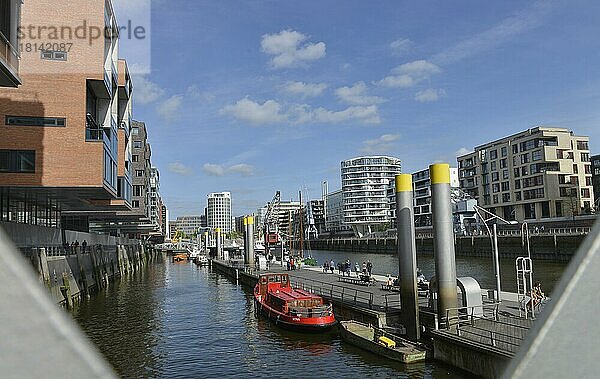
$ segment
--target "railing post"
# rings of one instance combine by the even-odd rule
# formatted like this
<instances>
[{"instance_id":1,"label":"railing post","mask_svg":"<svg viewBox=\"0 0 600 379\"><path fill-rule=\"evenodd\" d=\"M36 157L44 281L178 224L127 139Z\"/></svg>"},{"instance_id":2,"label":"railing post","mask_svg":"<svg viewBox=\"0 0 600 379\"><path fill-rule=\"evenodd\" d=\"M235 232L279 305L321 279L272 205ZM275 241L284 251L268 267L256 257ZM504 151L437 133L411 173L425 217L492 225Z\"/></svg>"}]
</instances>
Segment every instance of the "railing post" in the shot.
<instances>
[{"instance_id":1,"label":"railing post","mask_svg":"<svg viewBox=\"0 0 600 379\"><path fill-rule=\"evenodd\" d=\"M369 309L372 309L373 307L373 295L374 294L370 293L369 302ZM387 303L387 298L386 301Z\"/></svg>"}]
</instances>

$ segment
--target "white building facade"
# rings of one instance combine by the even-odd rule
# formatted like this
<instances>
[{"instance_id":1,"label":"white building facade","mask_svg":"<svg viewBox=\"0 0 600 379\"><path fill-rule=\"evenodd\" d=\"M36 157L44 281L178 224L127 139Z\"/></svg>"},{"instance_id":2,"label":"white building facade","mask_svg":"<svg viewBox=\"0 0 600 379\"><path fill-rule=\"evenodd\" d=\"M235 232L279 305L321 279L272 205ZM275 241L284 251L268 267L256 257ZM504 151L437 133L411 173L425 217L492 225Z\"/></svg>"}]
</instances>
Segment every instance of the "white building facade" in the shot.
<instances>
[{"instance_id":1,"label":"white building facade","mask_svg":"<svg viewBox=\"0 0 600 379\"><path fill-rule=\"evenodd\" d=\"M396 175L401 173L401 162L398 158L387 156L366 156L352 159L341 162L341 177L342 183L344 224L351 227L356 236L362 237L373 232L376 227L380 227L390 222L390 214L387 193L387 189L394 180Z\"/></svg>"},{"instance_id":2,"label":"white building facade","mask_svg":"<svg viewBox=\"0 0 600 379\"><path fill-rule=\"evenodd\" d=\"M232 201L230 192L221 192L219 193L212 193L208 195L207 202L207 226L212 229L220 228L223 233L229 233L233 231L232 214Z\"/></svg>"}]
</instances>

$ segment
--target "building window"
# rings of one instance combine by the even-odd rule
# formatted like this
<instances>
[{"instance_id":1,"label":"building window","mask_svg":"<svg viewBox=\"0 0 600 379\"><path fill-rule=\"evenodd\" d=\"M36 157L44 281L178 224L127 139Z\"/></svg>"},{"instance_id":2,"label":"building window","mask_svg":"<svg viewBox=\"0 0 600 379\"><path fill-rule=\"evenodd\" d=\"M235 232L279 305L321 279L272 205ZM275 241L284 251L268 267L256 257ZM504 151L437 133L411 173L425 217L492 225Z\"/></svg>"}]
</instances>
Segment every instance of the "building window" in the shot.
<instances>
[{"instance_id":1,"label":"building window","mask_svg":"<svg viewBox=\"0 0 600 379\"><path fill-rule=\"evenodd\" d=\"M508 181L504 182L501 183L501 188L503 192L505 191L509 191L510 189L510 185Z\"/></svg>"},{"instance_id":2,"label":"building window","mask_svg":"<svg viewBox=\"0 0 600 379\"><path fill-rule=\"evenodd\" d=\"M5 116L5 124L8 126L23 126L46 127L66 127L66 118L48 117L41 117L19 116Z\"/></svg>"},{"instance_id":3,"label":"building window","mask_svg":"<svg viewBox=\"0 0 600 379\"><path fill-rule=\"evenodd\" d=\"M529 155L527 152L526 154L522 154L521 157L521 164L525 164L530 162Z\"/></svg>"},{"instance_id":4,"label":"building window","mask_svg":"<svg viewBox=\"0 0 600 379\"><path fill-rule=\"evenodd\" d=\"M521 181L519 180L515 180L515 189L521 189Z\"/></svg>"},{"instance_id":5,"label":"building window","mask_svg":"<svg viewBox=\"0 0 600 379\"><path fill-rule=\"evenodd\" d=\"M135 208L139 208L140 206L140 202L137 200L133 200L132 203L132 207Z\"/></svg>"},{"instance_id":6,"label":"building window","mask_svg":"<svg viewBox=\"0 0 600 379\"><path fill-rule=\"evenodd\" d=\"M577 164L573 164L573 172L574 174L578 174L578 166Z\"/></svg>"},{"instance_id":7,"label":"building window","mask_svg":"<svg viewBox=\"0 0 600 379\"><path fill-rule=\"evenodd\" d=\"M587 164L584 166L584 170L585 174L590 174L592 173L591 166L592 165Z\"/></svg>"},{"instance_id":8,"label":"building window","mask_svg":"<svg viewBox=\"0 0 600 379\"><path fill-rule=\"evenodd\" d=\"M45 50L41 50L41 59L47 60L62 61L67 61L67 52L65 51ZM59 47L55 44L54 48L58 48Z\"/></svg>"},{"instance_id":9,"label":"building window","mask_svg":"<svg viewBox=\"0 0 600 379\"><path fill-rule=\"evenodd\" d=\"M501 159L500 162L500 168L502 168L503 169L507 167L507 159L505 158L506 159Z\"/></svg>"},{"instance_id":10,"label":"building window","mask_svg":"<svg viewBox=\"0 0 600 379\"><path fill-rule=\"evenodd\" d=\"M492 160L497 159L497 150L494 150L490 151L490 159Z\"/></svg>"},{"instance_id":11,"label":"building window","mask_svg":"<svg viewBox=\"0 0 600 379\"><path fill-rule=\"evenodd\" d=\"M550 218L550 202L546 201L546 202L539 203L541 204L541 209L542 213L541 217L544 218Z\"/></svg>"},{"instance_id":12,"label":"building window","mask_svg":"<svg viewBox=\"0 0 600 379\"><path fill-rule=\"evenodd\" d=\"M522 207L524 207L525 215L525 219L536 219L536 214L535 203L530 203L532 204L526 204Z\"/></svg>"},{"instance_id":13,"label":"building window","mask_svg":"<svg viewBox=\"0 0 600 379\"><path fill-rule=\"evenodd\" d=\"M499 173L497 172L492 172L491 177L492 175L492 181L498 181L499 179Z\"/></svg>"},{"instance_id":14,"label":"building window","mask_svg":"<svg viewBox=\"0 0 600 379\"><path fill-rule=\"evenodd\" d=\"M142 147L142 142L140 141L134 141L133 146L134 144L134 148L138 148L138 149Z\"/></svg>"},{"instance_id":15,"label":"building window","mask_svg":"<svg viewBox=\"0 0 600 379\"><path fill-rule=\"evenodd\" d=\"M522 193L520 192L516 192L515 195L515 201L521 201L522 199Z\"/></svg>"},{"instance_id":16,"label":"building window","mask_svg":"<svg viewBox=\"0 0 600 379\"><path fill-rule=\"evenodd\" d=\"M491 166L491 171L496 171L497 169L497 163L498 162L494 161L492 163L491 161L490 168Z\"/></svg>"},{"instance_id":17,"label":"building window","mask_svg":"<svg viewBox=\"0 0 600 379\"><path fill-rule=\"evenodd\" d=\"M503 178L504 180L509 179L509 171L507 170L503 170Z\"/></svg>"},{"instance_id":18,"label":"building window","mask_svg":"<svg viewBox=\"0 0 600 379\"><path fill-rule=\"evenodd\" d=\"M582 188L581 191L581 197L584 198L590 198L590 190L587 188Z\"/></svg>"},{"instance_id":19,"label":"building window","mask_svg":"<svg viewBox=\"0 0 600 379\"><path fill-rule=\"evenodd\" d=\"M584 162L589 162L590 160L590 158L589 153L581 153L581 161Z\"/></svg>"},{"instance_id":20,"label":"building window","mask_svg":"<svg viewBox=\"0 0 600 379\"><path fill-rule=\"evenodd\" d=\"M501 150L501 155L502 157L506 157L508 155L507 151L507 147L502 147Z\"/></svg>"},{"instance_id":21,"label":"building window","mask_svg":"<svg viewBox=\"0 0 600 379\"><path fill-rule=\"evenodd\" d=\"M518 152L518 146L519 145L516 144L512 145L512 150L513 154L517 154Z\"/></svg>"},{"instance_id":22,"label":"building window","mask_svg":"<svg viewBox=\"0 0 600 379\"><path fill-rule=\"evenodd\" d=\"M492 185L492 189L493 193L497 193L500 192L500 185L497 183L496 183Z\"/></svg>"},{"instance_id":23,"label":"building window","mask_svg":"<svg viewBox=\"0 0 600 379\"><path fill-rule=\"evenodd\" d=\"M144 171L142 170L136 170L136 177L143 177L144 175Z\"/></svg>"},{"instance_id":24,"label":"building window","mask_svg":"<svg viewBox=\"0 0 600 379\"><path fill-rule=\"evenodd\" d=\"M537 161L542 160L542 154L541 150L537 150L532 153L532 161Z\"/></svg>"},{"instance_id":25,"label":"building window","mask_svg":"<svg viewBox=\"0 0 600 379\"><path fill-rule=\"evenodd\" d=\"M556 216L558 217L562 217L563 215L562 206L562 202L560 201L556 201L555 205L556 211Z\"/></svg>"},{"instance_id":26,"label":"building window","mask_svg":"<svg viewBox=\"0 0 600 379\"><path fill-rule=\"evenodd\" d=\"M132 155L132 162L139 162L139 155Z\"/></svg>"},{"instance_id":27,"label":"building window","mask_svg":"<svg viewBox=\"0 0 600 379\"><path fill-rule=\"evenodd\" d=\"M0 172L9 173L35 173L35 151L31 150L0 150Z\"/></svg>"}]
</instances>

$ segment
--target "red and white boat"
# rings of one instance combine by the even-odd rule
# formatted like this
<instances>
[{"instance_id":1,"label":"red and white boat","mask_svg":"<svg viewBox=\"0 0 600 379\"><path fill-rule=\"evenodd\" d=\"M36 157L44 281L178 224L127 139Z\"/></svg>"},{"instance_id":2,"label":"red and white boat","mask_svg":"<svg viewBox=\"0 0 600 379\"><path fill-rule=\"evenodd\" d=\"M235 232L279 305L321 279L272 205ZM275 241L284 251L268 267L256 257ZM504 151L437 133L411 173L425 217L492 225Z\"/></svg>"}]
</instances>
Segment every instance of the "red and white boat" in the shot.
<instances>
[{"instance_id":1,"label":"red and white boat","mask_svg":"<svg viewBox=\"0 0 600 379\"><path fill-rule=\"evenodd\" d=\"M296 289L292 288L288 274L264 274L259 277L259 281L255 287L254 292L255 303L259 312L269 319L282 327L299 330L312 331L325 330L337 324L333 312L332 305L325 302L323 298L302 289Z\"/></svg>"}]
</instances>

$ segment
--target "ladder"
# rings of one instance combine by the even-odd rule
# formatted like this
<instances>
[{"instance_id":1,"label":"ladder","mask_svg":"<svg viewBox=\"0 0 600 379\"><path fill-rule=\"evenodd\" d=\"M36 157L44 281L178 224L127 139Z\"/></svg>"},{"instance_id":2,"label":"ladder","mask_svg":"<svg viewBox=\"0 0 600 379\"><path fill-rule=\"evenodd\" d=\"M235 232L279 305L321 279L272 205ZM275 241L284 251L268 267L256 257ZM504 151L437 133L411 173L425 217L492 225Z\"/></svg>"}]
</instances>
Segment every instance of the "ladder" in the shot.
<instances>
[{"instance_id":1,"label":"ladder","mask_svg":"<svg viewBox=\"0 0 600 379\"><path fill-rule=\"evenodd\" d=\"M528 293L531 300L531 292L533 288L533 271L531 258L527 257L518 257L516 260L516 270L517 290L519 306L519 316L522 317L528 318L530 312L532 320L535 317L534 308L528 309L527 305L528 301Z\"/></svg>"}]
</instances>

